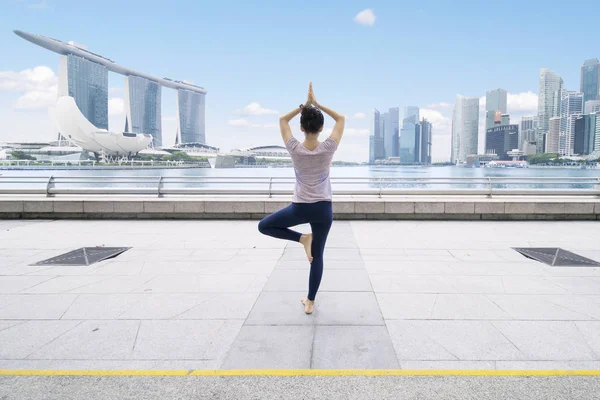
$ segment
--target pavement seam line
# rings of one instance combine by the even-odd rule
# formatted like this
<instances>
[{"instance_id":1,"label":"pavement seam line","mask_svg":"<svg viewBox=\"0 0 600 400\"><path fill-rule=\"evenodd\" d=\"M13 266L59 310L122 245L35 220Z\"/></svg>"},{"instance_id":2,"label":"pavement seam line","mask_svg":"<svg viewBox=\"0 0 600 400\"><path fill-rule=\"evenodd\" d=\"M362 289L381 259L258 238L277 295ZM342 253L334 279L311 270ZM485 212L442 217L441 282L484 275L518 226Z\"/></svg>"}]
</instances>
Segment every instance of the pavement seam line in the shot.
<instances>
[{"instance_id":1,"label":"pavement seam line","mask_svg":"<svg viewBox=\"0 0 600 400\"><path fill-rule=\"evenodd\" d=\"M36 370L0 369L0 376L45 376L49 377L56 376L184 376L207 377L246 376L262 376L266 377L281 376L328 376L332 377L355 376L477 376L484 377L488 376L523 377L595 376L600 378L600 370L495 370L491 369L485 370L427 369L423 370L417 369L349 369L326 370L320 369L257 369L235 370L201 370L195 369L165 370Z\"/></svg>"}]
</instances>

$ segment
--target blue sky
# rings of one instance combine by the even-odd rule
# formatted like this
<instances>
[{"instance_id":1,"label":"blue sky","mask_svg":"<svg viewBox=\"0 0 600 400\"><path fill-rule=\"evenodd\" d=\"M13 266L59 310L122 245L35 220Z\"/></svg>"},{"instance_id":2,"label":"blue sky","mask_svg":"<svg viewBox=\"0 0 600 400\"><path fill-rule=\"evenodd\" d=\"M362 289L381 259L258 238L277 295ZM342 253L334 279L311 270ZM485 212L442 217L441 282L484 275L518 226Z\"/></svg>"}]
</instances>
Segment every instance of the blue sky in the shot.
<instances>
[{"instance_id":1,"label":"blue sky","mask_svg":"<svg viewBox=\"0 0 600 400\"><path fill-rule=\"evenodd\" d=\"M121 64L160 77L191 80L207 89L207 141L225 150L279 142L276 112L285 112L303 102L308 81L313 81L318 100L348 116L348 132L337 158L366 161L368 154L368 118L359 118L373 108L418 105L434 124L434 160L449 158L450 119L455 95L484 96L487 90L502 87L510 92L509 108L513 121L535 112L539 68L550 67L562 76L568 89L579 90L579 70L584 60L600 56L597 2L559 3L550 8L548 1L529 0L494 3L479 1L225 1L148 1L0 0L0 141L52 140L55 130L47 115L57 74L58 55L28 43L11 32L16 29L85 44L92 51L106 56ZM122 78L111 73L111 129L122 130ZM174 137L175 93L163 88L163 137L167 143ZM356 15L366 9L372 10L375 20L357 22Z\"/></svg>"}]
</instances>

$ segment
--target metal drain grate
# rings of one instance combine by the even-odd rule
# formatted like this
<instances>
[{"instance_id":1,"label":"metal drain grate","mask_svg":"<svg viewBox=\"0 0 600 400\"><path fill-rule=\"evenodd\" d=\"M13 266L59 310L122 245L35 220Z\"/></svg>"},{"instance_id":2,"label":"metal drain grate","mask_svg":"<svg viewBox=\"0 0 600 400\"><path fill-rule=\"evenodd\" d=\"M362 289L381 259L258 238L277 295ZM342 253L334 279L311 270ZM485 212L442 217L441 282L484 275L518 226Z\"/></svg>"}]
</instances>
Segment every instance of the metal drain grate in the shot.
<instances>
[{"instance_id":1,"label":"metal drain grate","mask_svg":"<svg viewBox=\"0 0 600 400\"><path fill-rule=\"evenodd\" d=\"M58 265L81 266L86 266L111 258L116 257L131 248L129 247L84 247L79 249L33 264L38 266L43 265Z\"/></svg>"},{"instance_id":2,"label":"metal drain grate","mask_svg":"<svg viewBox=\"0 0 600 400\"><path fill-rule=\"evenodd\" d=\"M590 259L560 248L512 248L526 257L546 264L550 266L558 266L563 267L574 266L599 267L600 263Z\"/></svg>"}]
</instances>

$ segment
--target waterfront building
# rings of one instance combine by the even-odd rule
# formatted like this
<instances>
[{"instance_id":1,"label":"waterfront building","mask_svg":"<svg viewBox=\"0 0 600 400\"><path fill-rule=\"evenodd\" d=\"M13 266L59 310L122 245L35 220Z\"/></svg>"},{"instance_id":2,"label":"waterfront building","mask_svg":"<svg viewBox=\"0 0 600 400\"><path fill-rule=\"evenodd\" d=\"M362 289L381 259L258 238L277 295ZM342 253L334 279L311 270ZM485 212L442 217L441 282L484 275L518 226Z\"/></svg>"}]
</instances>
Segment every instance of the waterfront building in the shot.
<instances>
[{"instance_id":1,"label":"waterfront building","mask_svg":"<svg viewBox=\"0 0 600 400\"><path fill-rule=\"evenodd\" d=\"M573 155L574 147L574 128L576 118L583 114L583 93L572 91L561 90L560 97L560 114L561 120L559 146L559 154L562 156L569 156Z\"/></svg>"},{"instance_id":2,"label":"waterfront building","mask_svg":"<svg viewBox=\"0 0 600 400\"><path fill-rule=\"evenodd\" d=\"M414 106L409 106L404 108L404 114L399 144L399 152L400 162L411 164L420 162L421 154L421 136L419 121L419 108Z\"/></svg>"},{"instance_id":3,"label":"waterfront building","mask_svg":"<svg viewBox=\"0 0 600 400\"><path fill-rule=\"evenodd\" d=\"M418 162L428 165L432 163L431 157L432 143L432 125L427 119L423 118L420 123L420 158Z\"/></svg>"},{"instance_id":4,"label":"waterfront building","mask_svg":"<svg viewBox=\"0 0 600 400\"><path fill-rule=\"evenodd\" d=\"M59 40L15 30L14 33L26 40L60 55L59 80L58 97L72 97L83 115L97 129L108 130L108 72L112 72L125 76L125 111L126 117L123 131L127 133L152 135L153 146L162 146L161 115L161 88L165 87L177 90L177 110L178 122L176 136L179 144L205 142L205 97L207 90L192 83L165 78L157 78L120 65L110 59L89 51L85 46L72 42L63 42Z\"/></svg>"},{"instance_id":5,"label":"waterfront building","mask_svg":"<svg viewBox=\"0 0 600 400\"><path fill-rule=\"evenodd\" d=\"M580 90L584 95L584 102L592 100L600 100L600 61L596 58L592 59L586 60L581 68Z\"/></svg>"},{"instance_id":6,"label":"waterfront building","mask_svg":"<svg viewBox=\"0 0 600 400\"><path fill-rule=\"evenodd\" d=\"M125 76L124 89L125 123L124 132L141 133L150 134L153 138L153 147L162 147L161 110L161 87L159 83L146 78L132 75Z\"/></svg>"},{"instance_id":7,"label":"waterfront building","mask_svg":"<svg viewBox=\"0 0 600 400\"><path fill-rule=\"evenodd\" d=\"M545 136L549 133L549 127L550 119L559 115L558 104L559 106L559 95L563 85L563 80L557 73L547 68L541 68L539 76L538 103L538 130L536 142L538 143L537 150L541 154L546 146Z\"/></svg>"},{"instance_id":8,"label":"waterfront building","mask_svg":"<svg viewBox=\"0 0 600 400\"><path fill-rule=\"evenodd\" d=\"M538 124L538 120L537 116L526 116L522 117L519 131L519 149L524 150L525 143L527 143L528 147L536 143L537 136L536 136Z\"/></svg>"},{"instance_id":9,"label":"waterfront building","mask_svg":"<svg viewBox=\"0 0 600 400\"><path fill-rule=\"evenodd\" d=\"M549 129L545 138L545 152L550 153L559 154L559 141L561 121L561 117L552 117L549 121Z\"/></svg>"},{"instance_id":10,"label":"waterfront building","mask_svg":"<svg viewBox=\"0 0 600 400\"><path fill-rule=\"evenodd\" d=\"M516 149L518 149L519 125L514 124L512 125L503 125L492 127L486 130L486 154L497 154L500 160L506 160L504 161L512 160L508 153Z\"/></svg>"},{"instance_id":11,"label":"waterfront building","mask_svg":"<svg viewBox=\"0 0 600 400\"><path fill-rule=\"evenodd\" d=\"M595 113L600 112L600 100L590 100L585 102L584 107L584 113L587 114L591 114Z\"/></svg>"},{"instance_id":12,"label":"waterfront building","mask_svg":"<svg viewBox=\"0 0 600 400\"><path fill-rule=\"evenodd\" d=\"M594 152L595 142L597 132L596 131L597 118L600 114L591 114L581 115L574 119L574 154L579 155L588 155Z\"/></svg>"},{"instance_id":13,"label":"waterfront building","mask_svg":"<svg viewBox=\"0 0 600 400\"><path fill-rule=\"evenodd\" d=\"M399 152L398 145L399 145L400 125L399 108L395 107L388 110L388 112L383 114L383 129L385 158L397 157Z\"/></svg>"},{"instance_id":14,"label":"waterfront building","mask_svg":"<svg viewBox=\"0 0 600 400\"><path fill-rule=\"evenodd\" d=\"M485 107L486 123L486 130L493 127L503 123L502 119L502 115L507 113L507 91L503 89L494 89L486 92L486 103Z\"/></svg>"},{"instance_id":15,"label":"waterfront building","mask_svg":"<svg viewBox=\"0 0 600 400\"><path fill-rule=\"evenodd\" d=\"M380 112L376 109L374 109L371 114L370 123L369 161L372 165L375 161L385 159L385 153L383 132L381 116Z\"/></svg>"},{"instance_id":16,"label":"waterfront building","mask_svg":"<svg viewBox=\"0 0 600 400\"><path fill-rule=\"evenodd\" d=\"M478 146L479 105L479 97L468 97L457 95L453 114L452 131L452 144L451 161L456 164L466 162L467 156L477 154Z\"/></svg>"}]
</instances>

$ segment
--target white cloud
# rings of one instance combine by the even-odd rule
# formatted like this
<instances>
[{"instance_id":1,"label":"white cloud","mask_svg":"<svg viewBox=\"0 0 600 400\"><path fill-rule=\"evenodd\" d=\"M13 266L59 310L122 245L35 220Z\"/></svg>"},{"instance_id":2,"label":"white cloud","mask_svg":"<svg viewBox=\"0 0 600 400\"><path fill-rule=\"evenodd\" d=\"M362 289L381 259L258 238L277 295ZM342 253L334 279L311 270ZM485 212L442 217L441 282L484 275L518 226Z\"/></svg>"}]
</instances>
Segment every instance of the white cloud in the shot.
<instances>
[{"instance_id":1,"label":"white cloud","mask_svg":"<svg viewBox=\"0 0 600 400\"><path fill-rule=\"evenodd\" d=\"M19 72L11 71L0 71L0 91L4 91L23 92L35 90L42 90L47 89L57 84L58 79L53 70L46 66L39 66L32 69L27 69Z\"/></svg>"},{"instance_id":2,"label":"white cloud","mask_svg":"<svg viewBox=\"0 0 600 400\"><path fill-rule=\"evenodd\" d=\"M249 124L249 122L245 119L232 119L234 120L229 120L228 123L231 126L248 126Z\"/></svg>"},{"instance_id":3,"label":"white cloud","mask_svg":"<svg viewBox=\"0 0 600 400\"><path fill-rule=\"evenodd\" d=\"M369 129L351 128L345 128L344 131L344 136L349 136L368 137L370 133Z\"/></svg>"},{"instance_id":4,"label":"white cloud","mask_svg":"<svg viewBox=\"0 0 600 400\"><path fill-rule=\"evenodd\" d=\"M241 111L242 114L252 116L257 116L274 114L278 114L278 111L265 108L263 108L260 104L256 102L252 102L243 108Z\"/></svg>"},{"instance_id":5,"label":"white cloud","mask_svg":"<svg viewBox=\"0 0 600 400\"><path fill-rule=\"evenodd\" d=\"M366 118L366 114L361 112L359 112L355 114L351 117L354 119L362 119Z\"/></svg>"},{"instance_id":6,"label":"white cloud","mask_svg":"<svg viewBox=\"0 0 600 400\"><path fill-rule=\"evenodd\" d=\"M444 110L448 109L452 109L454 106L454 104L444 102L440 102L440 103L429 104L426 108L436 110L440 109Z\"/></svg>"},{"instance_id":7,"label":"white cloud","mask_svg":"<svg viewBox=\"0 0 600 400\"><path fill-rule=\"evenodd\" d=\"M375 22L376 18L376 17L372 9L365 9L357 14L353 20L359 24L366 26L373 26Z\"/></svg>"},{"instance_id":8,"label":"white cloud","mask_svg":"<svg viewBox=\"0 0 600 400\"><path fill-rule=\"evenodd\" d=\"M110 87L108 90L108 94L111 96L123 96L124 92L124 89L120 87Z\"/></svg>"},{"instance_id":9,"label":"white cloud","mask_svg":"<svg viewBox=\"0 0 600 400\"><path fill-rule=\"evenodd\" d=\"M533 114L536 114L538 109L538 95L530 91L525 92L514 94L508 93L507 97L508 113L517 113L521 112Z\"/></svg>"},{"instance_id":10,"label":"white cloud","mask_svg":"<svg viewBox=\"0 0 600 400\"><path fill-rule=\"evenodd\" d=\"M15 109L20 110L29 110L46 109L56 104L57 94L57 85L51 87L46 90L32 90L27 92L18 98L15 105Z\"/></svg>"},{"instance_id":11,"label":"white cloud","mask_svg":"<svg viewBox=\"0 0 600 400\"><path fill-rule=\"evenodd\" d=\"M108 114L111 116L121 115L124 114L124 100L121 98L112 98L108 100Z\"/></svg>"},{"instance_id":12,"label":"white cloud","mask_svg":"<svg viewBox=\"0 0 600 400\"><path fill-rule=\"evenodd\" d=\"M55 103L57 95L57 85L58 79L53 70L46 66L38 66L32 69L27 69L19 72L11 71L0 71L0 91L23 93L17 100L15 104L15 109L20 110L30 110L43 109L47 108Z\"/></svg>"}]
</instances>

